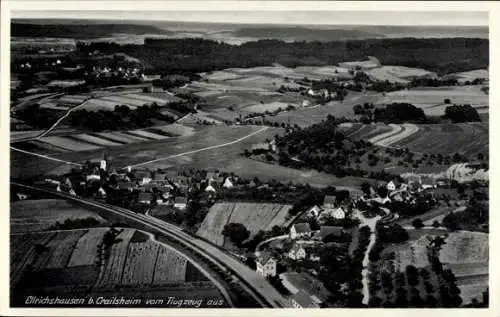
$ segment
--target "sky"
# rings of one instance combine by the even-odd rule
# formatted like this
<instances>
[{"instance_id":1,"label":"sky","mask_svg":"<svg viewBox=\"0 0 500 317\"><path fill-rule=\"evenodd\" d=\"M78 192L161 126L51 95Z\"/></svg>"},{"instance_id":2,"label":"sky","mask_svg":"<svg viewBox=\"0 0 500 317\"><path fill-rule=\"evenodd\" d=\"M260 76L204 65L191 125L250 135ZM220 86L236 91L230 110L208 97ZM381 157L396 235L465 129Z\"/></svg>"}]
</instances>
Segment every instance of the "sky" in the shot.
<instances>
[{"instance_id":1,"label":"sky","mask_svg":"<svg viewBox=\"0 0 500 317\"><path fill-rule=\"evenodd\" d=\"M381 25L444 26L488 26L488 11L432 11L319 11L115 11L22 11L12 11L12 18L55 18L66 19L147 20L170 21L226 23L287 24L334 25Z\"/></svg>"}]
</instances>

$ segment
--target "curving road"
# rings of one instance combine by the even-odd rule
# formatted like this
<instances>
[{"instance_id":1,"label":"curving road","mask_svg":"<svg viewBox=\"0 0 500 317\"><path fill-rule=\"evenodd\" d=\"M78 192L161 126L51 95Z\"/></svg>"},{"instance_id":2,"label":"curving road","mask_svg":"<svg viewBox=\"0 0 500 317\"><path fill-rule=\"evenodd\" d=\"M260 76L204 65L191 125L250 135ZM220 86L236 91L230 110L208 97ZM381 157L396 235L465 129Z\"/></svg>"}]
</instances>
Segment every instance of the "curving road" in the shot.
<instances>
[{"instance_id":1,"label":"curving road","mask_svg":"<svg viewBox=\"0 0 500 317\"><path fill-rule=\"evenodd\" d=\"M203 257L207 262L215 264L223 270L231 273L241 286L263 307L281 308L289 306L288 301L262 277L247 266L224 251L207 242L190 235L186 233L183 229L150 216L135 213L129 210L73 196L63 193L36 187L15 182L11 182L12 185L49 193L63 198L72 200L96 208L106 212L118 215L132 221L149 229L160 233L177 241L186 247Z\"/></svg>"}]
</instances>

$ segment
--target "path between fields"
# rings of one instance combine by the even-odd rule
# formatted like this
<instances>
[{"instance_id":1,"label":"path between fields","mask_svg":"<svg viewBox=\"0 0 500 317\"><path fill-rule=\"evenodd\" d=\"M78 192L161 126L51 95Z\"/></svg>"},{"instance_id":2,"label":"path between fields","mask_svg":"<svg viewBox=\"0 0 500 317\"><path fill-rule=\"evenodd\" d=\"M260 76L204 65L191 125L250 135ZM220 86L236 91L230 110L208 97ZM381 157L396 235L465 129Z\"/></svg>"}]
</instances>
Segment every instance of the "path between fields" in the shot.
<instances>
[{"instance_id":1,"label":"path between fields","mask_svg":"<svg viewBox=\"0 0 500 317\"><path fill-rule=\"evenodd\" d=\"M70 115L72 111L82 106L86 103L88 99L87 99L80 104L70 109L61 117L48 129L44 132L36 137L34 138L37 140L38 140L45 136L57 127L58 124Z\"/></svg>"},{"instance_id":2,"label":"path between fields","mask_svg":"<svg viewBox=\"0 0 500 317\"><path fill-rule=\"evenodd\" d=\"M82 166L81 164L67 161L55 158L49 156L36 153L27 151L10 146L10 149L16 151L26 154L27 154L39 157L50 160L68 164L73 165L80 167Z\"/></svg>"},{"instance_id":3,"label":"path between fields","mask_svg":"<svg viewBox=\"0 0 500 317\"><path fill-rule=\"evenodd\" d=\"M131 167L136 167L169 159L179 157L186 155L198 153L204 151L215 149L219 148L224 147L238 143L252 136L260 133L268 129L268 127L264 127L236 140L217 145L207 147L195 150L193 150L177 154L172 155L162 158L152 160L132 165L129 166Z\"/></svg>"}]
</instances>

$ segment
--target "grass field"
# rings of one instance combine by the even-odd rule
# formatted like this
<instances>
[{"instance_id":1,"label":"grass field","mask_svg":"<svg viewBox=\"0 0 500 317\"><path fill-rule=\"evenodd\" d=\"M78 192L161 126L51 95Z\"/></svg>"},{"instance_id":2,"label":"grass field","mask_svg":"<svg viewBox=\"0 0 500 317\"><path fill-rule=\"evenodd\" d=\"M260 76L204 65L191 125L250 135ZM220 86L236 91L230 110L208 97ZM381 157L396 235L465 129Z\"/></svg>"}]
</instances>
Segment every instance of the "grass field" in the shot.
<instances>
[{"instance_id":1,"label":"grass field","mask_svg":"<svg viewBox=\"0 0 500 317\"><path fill-rule=\"evenodd\" d=\"M37 200L28 200L13 202L10 208L10 212L11 232L28 232L39 231L47 229L54 225L57 222L63 223L66 219L80 219L90 217L94 218L102 222L106 221L95 213L85 209L77 205L74 205L64 200L52 199L41 199Z\"/></svg>"},{"instance_id":2,"label":"grass field","mask_svg":"<svg viewBox=\"0 0 500 317\"><path fill-rule=\"evenodd\" d=\"M404 90L387 93L376 103L385 104L399 102L404 102L412 104L423 109L426 115L437 116L444 115L444 112L447 105L443 103L445 99L449 98L452 104L469 104L477 108L478 112L488 112L489 102L489 96L480 90L481 86L455 86L451 87L439 87L435 88L431 87L420 88L416 88L409 90Z\"/></svg>"},{"instance_id":3,"label":"grass field","mask_svg":"<svg viewBox=\"0 0 500 317\"><path fill-rule=\"evenodd\" d=\"M437 77L436 74L426 70L417 68L413 68L401 66L383 66L367 70L366 72L371 78L376 80L383 81L388 80L389 82L402 83L409 83L413 78L430 77Z\"/></svg>"},{"instance_id":4,"label":"grass field","mask_svg":"<svg viewBox=\"0 0 500 317\"><path fill-rule=\"evenodd\" d=\"M476 70L475 70L464 72L455 73L446 75L445 78L453 78L457 79L460 83L464 83L466 81L473 81L473 80L478 78L489 79L489 71L486 69L478 69Z\"/></svg>"},{"instance_id":5,"label":"grass field","mask_svg":"<svg viewBox=\"0 0 500 317\"><path fill-rule=\"evenodd\" d=\"M488 234L484 233L463 231L464 232L455 232L450 234L446 241L446 243L443 247L440 253L440 260L444 263L465 263L488 262L489 257Z\"/></svg>"},{"instance_id":6,"label":"grass field","mask_svg":"<svg viewBox=\"0 0 500 317\"><path fill-rule=\"evenodd\" d=\"M198 235L220 246L224 245L225 239L222 235L222 231L225 225L229 223L242 223L250 232L252 237L259 230L269 230L275 225L282 225L285 221L285 217L292 206L288 205L274 204L248 203L216 203L210 210L197 232Z\"/></svg>"}]
</instances>

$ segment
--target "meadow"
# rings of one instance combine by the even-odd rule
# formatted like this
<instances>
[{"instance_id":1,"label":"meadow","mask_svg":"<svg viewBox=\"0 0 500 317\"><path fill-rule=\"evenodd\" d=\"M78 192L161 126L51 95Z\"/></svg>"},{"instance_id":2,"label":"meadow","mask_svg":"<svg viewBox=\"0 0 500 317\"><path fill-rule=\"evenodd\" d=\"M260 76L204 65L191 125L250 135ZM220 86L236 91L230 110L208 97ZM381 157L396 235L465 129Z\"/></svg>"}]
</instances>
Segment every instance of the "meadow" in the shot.
<instances>
[{"instance_id":1,"label":"meadow","mask_svg":"<svg viewBox=\"0 0 500 317\"><path fill-rule=\"evenodd\" d=\"M11 232L17 233L32 232L45 230L55 225L57 222L62 223L68 219L81 219L89 217L93 218L103 223L106 221L95 213L64 200L54 199L39 199L35 200L31 200L17 201L12 203L10 209L10 214Z\"/></svg>"},{"instance_id":2,"label":"meadow","mask_svg":"<svg viewBox=\"0 0 500 317\"><path fill-rule=\"evenodd\" d=\"M200 226L197 232L198 235L220 246L227 245L225 239L222 235L222 231L225 225L229 223L242 223L250 232L251 237L260 230L269 230L275 225L280 226L285 222L285 218L292 206L290 205L255 203L225 203L218 203L211 207L209 212Z\"/></svg>"}]
</instances>

